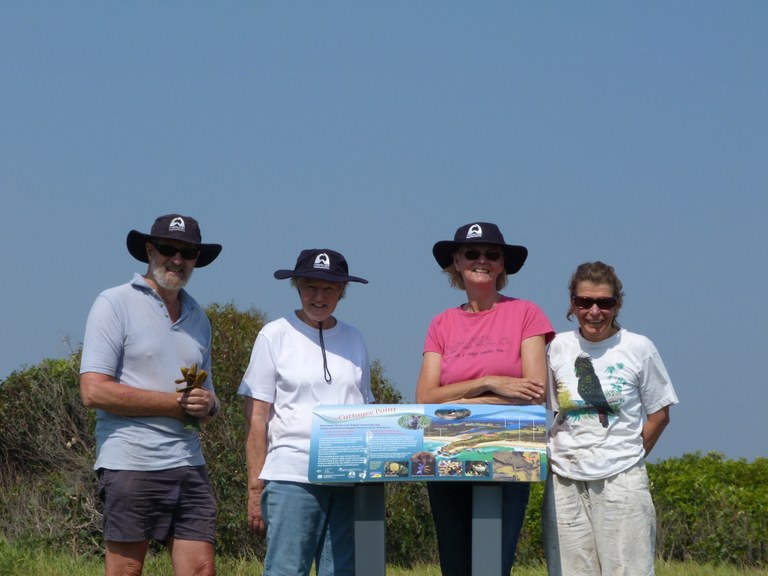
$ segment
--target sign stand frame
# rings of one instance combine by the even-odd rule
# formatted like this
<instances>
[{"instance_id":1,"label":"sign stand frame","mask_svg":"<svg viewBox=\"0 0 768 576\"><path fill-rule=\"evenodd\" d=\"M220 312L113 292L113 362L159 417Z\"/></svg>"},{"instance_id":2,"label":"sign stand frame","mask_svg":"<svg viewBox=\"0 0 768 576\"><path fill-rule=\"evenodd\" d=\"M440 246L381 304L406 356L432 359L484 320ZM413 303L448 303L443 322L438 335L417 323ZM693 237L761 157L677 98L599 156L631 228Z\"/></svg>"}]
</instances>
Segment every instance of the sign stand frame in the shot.
<instances>
[{"instance_id":1,"label":"sign stand frame","mask_svg":"<svg viewBox=\"0 0 768 576\"><path fill-rule=\"evenodd\" d=\"M386 575L385 492L384 483L363 483L354 485L355 495L355 573L370 576L382 576ZM472 576L497 576L501 573L502 551L501 533L502 487L497 483L477 483L473 488L472 539Z\"/></svg>"}]
</instances>

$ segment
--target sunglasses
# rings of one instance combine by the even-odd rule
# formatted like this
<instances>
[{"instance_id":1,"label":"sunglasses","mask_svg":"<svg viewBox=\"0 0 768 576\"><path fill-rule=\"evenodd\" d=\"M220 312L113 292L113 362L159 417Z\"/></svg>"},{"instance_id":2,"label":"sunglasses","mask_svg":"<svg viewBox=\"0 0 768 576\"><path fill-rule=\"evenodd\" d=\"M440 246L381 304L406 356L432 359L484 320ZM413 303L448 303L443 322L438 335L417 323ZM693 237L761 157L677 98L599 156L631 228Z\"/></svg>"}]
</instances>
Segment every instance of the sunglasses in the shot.
<instances>
[{"instance_id":1,"label":"sunglasses","mask_svg":"<svg viewBox=\"0 0 768 576\"><path fill-rule=\"evenodd\" d=\"M186 247L182 248L167 244L153 243L158 252L165 257L172 257L178 252L184 260L194 260L199 254L199 249L195 247Z\"/></svg>"},{"instance_id":2,"label":"sunglasses","mask_svg":"<svg viewBox=\"0 0 768 576\"><path fill-rule=\"evenodd\" d=\"M490 250L483 253L479 250L471 249L467 250L463 253L464 258L468 260L478 260L482 256L489 261L496 261L500 259L502 255L502 252L497 250Z\"/></svg>"},{"instance_id":3,"label":"sunglasses","mask_svg":"<svg viewBox=\"0 0 768 576\"><path fill-rule=\"evenodd\" d=\"M576 306L581 309L591 309L596 304L600 310L609 310L615 307L617 299L613 297L607 297L595 298L574 296L573 301Z\"/></svg>"}]
</instances>

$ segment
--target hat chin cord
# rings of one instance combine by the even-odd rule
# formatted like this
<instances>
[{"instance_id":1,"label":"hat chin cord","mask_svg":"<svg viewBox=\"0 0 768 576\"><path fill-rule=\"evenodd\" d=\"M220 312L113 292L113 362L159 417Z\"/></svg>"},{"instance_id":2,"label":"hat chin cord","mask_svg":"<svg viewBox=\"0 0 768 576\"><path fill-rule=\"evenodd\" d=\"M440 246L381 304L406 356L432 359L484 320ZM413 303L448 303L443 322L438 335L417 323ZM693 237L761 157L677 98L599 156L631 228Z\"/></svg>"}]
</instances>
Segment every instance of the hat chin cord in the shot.
<instances>
[{"instance_id":1,"label":"hat chin cord","mask_svg":"<svg viewBox=\"0 0 768 576\"><path fill-rule=\"evenodd\" d=\"M319 320L319 340L320 342L323 360L324 378L327 384L332 384L332 377L329 371L327 360L326 352L324 344L323 331L323 322Z\"/></svg>"}]
</instances>

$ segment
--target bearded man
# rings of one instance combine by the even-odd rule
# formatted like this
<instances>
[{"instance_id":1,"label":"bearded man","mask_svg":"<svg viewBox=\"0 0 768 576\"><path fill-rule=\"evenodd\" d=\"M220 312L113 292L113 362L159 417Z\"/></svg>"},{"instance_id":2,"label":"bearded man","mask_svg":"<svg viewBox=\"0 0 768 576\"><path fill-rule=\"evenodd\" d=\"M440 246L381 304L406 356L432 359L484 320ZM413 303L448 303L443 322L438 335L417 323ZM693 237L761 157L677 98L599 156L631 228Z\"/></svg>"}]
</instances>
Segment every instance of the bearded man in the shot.
<instances>
[{"instance_id":1,"label":"bearded man","mask_svg":"<svg viewBox=\"0 0 768 576\"><path fill-rule=\"evenodd\" d=\"M80 371L80 389L83 405L96 409L96 469L103 506L106 575L141 574L150 541L156 540L169 548L175 575L214 575L214 536L217 507L206 471L198 429L218 413L219 405L211 379L211 324L199 304L184 289L194 269L207 266L221 253L221 244L202 244L199 223L192 217L173 214L157 217L148 235L131 229L127 237L127 249L134 258L149 265L144 275L136 274L130 282L101 292L94 303L87 318Z\"/></svg>"}]
</instances>

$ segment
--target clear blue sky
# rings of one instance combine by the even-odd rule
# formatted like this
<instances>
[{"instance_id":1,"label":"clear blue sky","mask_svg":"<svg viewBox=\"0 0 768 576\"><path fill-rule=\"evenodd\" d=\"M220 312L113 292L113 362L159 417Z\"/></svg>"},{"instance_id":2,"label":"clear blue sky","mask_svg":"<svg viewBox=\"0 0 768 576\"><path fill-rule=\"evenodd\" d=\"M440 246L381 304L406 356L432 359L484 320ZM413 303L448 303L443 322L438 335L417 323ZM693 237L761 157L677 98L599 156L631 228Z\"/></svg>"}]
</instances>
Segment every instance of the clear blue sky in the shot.
<instances>
[{"instance_id":1,"label":"clear blue sky","mask_svg":"<svg viewBox=\"0 0 768 576\"><path fill-rule=\"evenodd\" d=\"M79 345L90 304L100 291L145 270L125 250L125 236L132 227L147 232L156 215L176 211L199 218L205 240L223 243L223 253L212 266L196 271L189 290L202 304L233 302L243 310L255 305L273 319L294 310L299 301L287 282L272 279L273 270L292 267L300 248L331 247L347 255L352 273L370 279L369 286L352 285L337 315L363 331L371 353L409 402L413 400L424 335L430 319L444 308L462 303L463 294L450 288L430 254L433 242L451 238L457 226L479 219L498 223L509 242L528 246L529 260L504 293L537 301L559 331L574 327L565 318L568 277L578 263L599 258L615 266L625 285L624 327L651 337L664 358L681 400L654 454L661 458L714 449L734 458L766 456L768 387L764 370L768 321L765 222L768 198L768 2L606 2L438 1L373 2L5 2L0 8L0 238L3 248L1 377Z\"/></svg>"}]
</instances>

